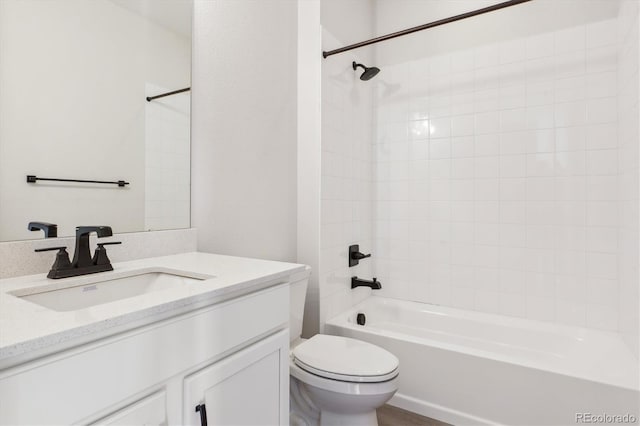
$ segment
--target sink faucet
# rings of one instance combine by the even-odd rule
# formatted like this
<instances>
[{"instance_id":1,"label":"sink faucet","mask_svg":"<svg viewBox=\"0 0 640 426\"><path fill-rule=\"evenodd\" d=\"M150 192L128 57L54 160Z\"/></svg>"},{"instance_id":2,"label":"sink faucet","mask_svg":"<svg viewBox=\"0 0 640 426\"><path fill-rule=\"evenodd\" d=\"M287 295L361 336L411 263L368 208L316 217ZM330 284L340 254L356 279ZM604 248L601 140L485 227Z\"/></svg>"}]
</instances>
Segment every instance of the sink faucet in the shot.
<instances>
[{"instance_id":1,"label":"sink faucet","mask_svg":"<svg viewBox=\"0 0 640 426\"><path fill-rule=\"evenodd\" d=\"M76 236L74 257L71 265L75 268L82 268L93 265L93 261L89 245L89 236L92 232L96 232L99 238L112 236L112 229L108 226L80 226L76 228Z\"/></svg>"},{"instance_id":2,"label":"sink faucet","mask_svg":"<svg viewBox=\"0 0 640 426\"><path fill-rule=\"evenodd\" d=\"M44 231L45 238L53 238L57 237L57 225L52 223L42 222L30 222L28 225L28 231L35 231L40 230Z\"/></svg>"},{"instance_id":3,"label":"sink faucet","mask_svg":"<svg viewBox=\"0 0 640 426\"><path fill-rule=\"evenodd\" d=\"M108 226L81 226L76 228L76 236L75 249L73 261L69 261L69 256L65 246L40 249L34 250L37 252L59 250L56 256L56 259L47 277L53 279L64 278L88 274L114 270L106 253L105 245L122 244L119 242L111 242L99 243L94 255L90 254L89 237L92 232L96 232L99 238L112 236L112 229Z\"/></svg>"}]
</instances>

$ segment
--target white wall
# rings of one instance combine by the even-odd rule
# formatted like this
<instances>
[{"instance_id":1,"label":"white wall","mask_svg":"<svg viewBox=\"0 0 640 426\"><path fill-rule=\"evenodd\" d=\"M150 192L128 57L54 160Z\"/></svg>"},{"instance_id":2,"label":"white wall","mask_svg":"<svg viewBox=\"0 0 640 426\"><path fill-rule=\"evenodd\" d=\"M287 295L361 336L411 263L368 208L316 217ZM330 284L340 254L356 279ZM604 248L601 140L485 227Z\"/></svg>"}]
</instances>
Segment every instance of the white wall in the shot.
<instances>
[{"instance_id":1,"label":"white wall","mask_svg":"<svg viewBox=\"0 0 640 426\"><path fill-rule=\"evenodd\" d=\"M640 149L640 112L638 103L640 96L640 87L639 60L640 56L639 5L637 1L624 1L620 11L618 29L620 48L618 76L619 92L618 108L619 114L618 132L619 136L619 183L620 199L619 222L619 248L620 254L618 260L620 277L619 284L619 304L620 330L625 340L637 357L639 356L640 310L639 239L640 241L639 214L640 184L639 179Z\"/></svg>"},{"instance_id":2,"label":"white wall","mask_svg":"<svg viewBox=\"0 0 640 426\"><path fill-rule=\"evenodd\" d=\"M303 336L310 337L318 332L320 316L319 309L320 224L321 162L321 55L317 54L321 51L320 0L298 0L298 100L297 104L298 112L297 120L298 124L297 205L297 262L307 264L312 268L307 291L303 327Z\"/></svg>"},{"instance_id":3,"label":"white wall","mask_svg":"<svg viewBox=\"0 0 640 426\"><path fill-rule=\"evenodd\" d=\"M375 159L376 189L376 274L389 284L381 292L388 296L488 312L618 331L618 203L617 192L618 154L617 19L610 17L612 1L571 2L576 8L561 11L545 1L520 6L492 15L491 39L474 32L476 18L436 33L423 33L420 40L423 45L445 45L451 41L443 32L456 39L455 49L421 57L415 39L394 41L377 51L379 62L386 64L377 78L376 114L377 126ZM559 26L543 33L522 36L521 31L543 7ZM390 15L389 2L378 1L378 24ZM447 14L442 1L438 13L446 17L461 12L451 7Z\"/></svg>"},{"instance_id":4,"label":"white wall","mask_svg":"<svg viewBox=\"0 0 640 426\"><path fill-rule=\"evenodd\" d=\"M138 14L106 0L62 0L58 1L4 0L0 2L0 162L0 240L17 240L41 237L41 233L31 233L25 228L30 219L52 222L59 224L59 235L73 235L76 225L109 224L118 233L144 230L145 190L145 83L174 88L188 87L190 77L190 39L150 22ZM130 181L131 185L125 188L107 186L40 183L28 185L25 180L28 173L43 177Z\"/></svg>"},{"instance_id":5,"label":"white wall","mask_svg":"<svg viewBox=\"0 0 640 426\"><path fill-rule=\"evenodd\" d=\"M359 244L362 252L371 253L373 249L372 228L372 144L373 125L372 118L373 86L371 81L367 82L359 80L361 69L356 72L352 69L352 61L362 62L372 66L372 49L333 56L322 60L322 140L320 266L319 272L320 318L321 328L326 320L365 299L372 291L367 288L350 289L350 278L355 275L370 280L373 276L373 259L365 259L356 267L348 268L348 245ZM322 2L322 50L329 50L373 36L372 2L366 0L353 0L345 2L331 0Z\"/></svg>"},{"instance_id":6,"label":"white wall","mask_svg":"<svg viewBox=\"0 0 640 426\"><path fill-rule=\"evenodd\" d=\"M199 229L198 249L202 251L294 262L296 258L296 87L297 3L289 0L229 0L211 1L199 0L194 3L194 17L192 117L192 225Z\"/></svg>"}]
</instances>

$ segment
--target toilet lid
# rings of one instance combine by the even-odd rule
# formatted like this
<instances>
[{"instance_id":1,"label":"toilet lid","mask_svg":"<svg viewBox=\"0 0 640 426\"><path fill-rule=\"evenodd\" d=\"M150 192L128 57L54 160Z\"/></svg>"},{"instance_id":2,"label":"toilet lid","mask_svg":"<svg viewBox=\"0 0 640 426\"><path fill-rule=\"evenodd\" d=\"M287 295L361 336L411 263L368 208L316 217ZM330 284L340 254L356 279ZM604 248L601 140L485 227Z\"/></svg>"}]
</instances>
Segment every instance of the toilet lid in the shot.
<instances>
[{"instance_id":1,"label":"toilet lid","mask_svg":"<svg viewBox=\"0 0 640 426\"><path fill-rule=\"evenodd\" d=\"M296 347L293 351L294 363L304 370L320 376L337 380L356 382L379 382L389 380L396 376L399 363L398 358L389 352L375 345L359 340L343 337L318 334Z\"/></svg>"}]
</instances>

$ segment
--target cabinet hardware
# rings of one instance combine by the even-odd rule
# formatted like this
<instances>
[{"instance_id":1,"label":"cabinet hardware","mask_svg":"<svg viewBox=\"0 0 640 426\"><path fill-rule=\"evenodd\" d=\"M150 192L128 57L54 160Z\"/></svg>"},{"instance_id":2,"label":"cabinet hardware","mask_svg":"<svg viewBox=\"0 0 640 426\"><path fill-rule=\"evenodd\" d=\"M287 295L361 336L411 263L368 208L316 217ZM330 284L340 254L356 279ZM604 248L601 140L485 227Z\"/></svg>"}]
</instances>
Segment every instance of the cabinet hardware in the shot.
<instances>
[{"instance_id":1,"label":"cabinet hardware","mask_svg":"<svg viewBox=\"0 0 640 426\"><path fill-rule=\"evenodd\" d=\"M195 411L200 413L200 416L201 426L207 426L207 418L205 404L200 404L195 407Z\"/></svg>"}]
</instances>

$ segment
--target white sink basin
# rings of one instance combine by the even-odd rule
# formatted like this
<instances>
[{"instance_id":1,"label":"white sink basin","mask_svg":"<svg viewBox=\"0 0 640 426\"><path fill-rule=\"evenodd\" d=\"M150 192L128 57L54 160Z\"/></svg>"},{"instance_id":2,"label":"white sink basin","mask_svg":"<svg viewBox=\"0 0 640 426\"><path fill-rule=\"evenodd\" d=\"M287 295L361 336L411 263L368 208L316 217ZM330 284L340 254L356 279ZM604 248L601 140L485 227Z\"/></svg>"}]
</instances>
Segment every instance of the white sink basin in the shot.
<instances>
[{"instance_id":1,"label":"white sink basin","mask_svg":"<svg viewBox=\"0 0 640 426\"><path fill-rule=\"evenodd\" d=\"M214 276L167 269L163 268L152 269L98 274L60 280L52 284L13 292L11 294L22 299L56 311L73 311L167 289L193 284L207 279L214 278Z\"/></svg>"}]
</instances>

